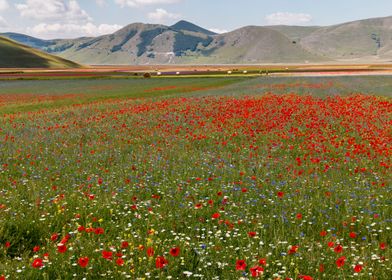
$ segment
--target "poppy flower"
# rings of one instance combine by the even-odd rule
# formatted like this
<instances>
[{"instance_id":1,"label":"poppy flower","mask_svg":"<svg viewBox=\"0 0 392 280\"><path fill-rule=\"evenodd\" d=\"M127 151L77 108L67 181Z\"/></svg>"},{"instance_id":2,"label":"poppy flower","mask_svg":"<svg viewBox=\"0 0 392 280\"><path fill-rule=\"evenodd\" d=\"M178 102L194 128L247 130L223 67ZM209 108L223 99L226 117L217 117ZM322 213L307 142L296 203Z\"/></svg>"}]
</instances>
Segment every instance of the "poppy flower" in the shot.
<instances>
[{"instance_id":1,"label":"poppy flower","mask_svg":"<svg viewBox=\"0 0 392 280\"><path fill-rule=\"evenodd\" d=\"M256 232L250 231L252 232L248 232L248 236L252 238L256 236L258 234Z\"/></svg>"},{"instance_id":2,"label":"poppy flower","mask_svg":"<svg viewBox=\"0 0 392 280\"><path fill-rule=\"evenodd\" d=\"M356 238L357 234L354 232L350 232L349 234L350 238L354 238L352 239Z\"/></svg>"},{"instance_id":3,"label":"poppy flower","mask_svg":"<svg viewBox=\"0 0 392 280\"><path fill-rule=\"evenodd\" d=\"M336 260L336 264L338 268L340 268L345 264L346 258L347 257L343 256L341 257Z\"/></svg>"},{"instance_id":4,"label":"poppy flower","mask_svg":"<svg viewBox=\"0 0 392 280\"><path fill-rule=\"evenodd\" d=\"M57 246L57 251L60 253L65 253L67 250L67 248L65 244L61 243L60 242Z\"/></svg>"},{"instance_id":5,"label":"poppy flower","mask_svg":"<svg viewBox=\"0 0 392 280\"><path fill-rule=\"evenodd\" d=\"M294 245L290 247L288 253L289 254L295 254L298 250L299 246Z\"/></svg>"},{"instance_id":6,"label":"poppy flower","mask_svg":"<svg viewBox=\"0 0 392 280\"><path fill-rule=\"evenodd\" d=\"M358 273L362 271L363 267L362 265L358 264L356 266L355 264L354 270L357 274Z\"/></svg>"},{"instance_id":7,"label":"poppy flower","mask_svg":"<svg viewBox=\"0 0 392 280\"><path fill-rule=\"evenodd\" d=\"M80 267L84 268L88 265L89 261L89 258L87 257L81 257L78 259L78 263Z\"/></svg>"},{"instance_id":8,"label":"poppy flower","mask_svg":"<svg viewBox=\"0 0 392 280\"><path fill-rule=\"evenodd\" d=\"M102 256L104 259L111 260L113 255L114 254L110 251L104 251L106 250L102 251Z\"/></svg>"},{"instance_id":9,"label":"poppy flower","mask_svg":"<svg viewBox=\"0 0 392 280\"><path fill-rule=\"evenodd\" d=\"M58 239L59 235L57 233L53 233L51 236L51 241L56 241Z\"/></svg>"},{"instance_id":10,"label":"poppy flower","mask_svg":"<svg viewBox=\"0 0 392 280\"><path fill-rule=\"evenodd\" d=\"M118 258L116 261L116 264L119 266L123 266L124 264L124 260L122 258Z\"/></svg>"},{"instance_id":11,"label":"poppy flower","mask_svg":"<svg viewBox=\"0 0 392 280\"><path fill-rule=\"evenodd\" d=\"M43 265L43 260L40 258L36 258L35 260L34 258L32 265L34 268L38 268L38 269L42 267Z\"/></svg>"},{"instance_id":12,"label":"poppy flower","mask_svg":"<svg viewBox=\"0 0 392 280\"><path fill-rule=\"evenodd\" d=\"M255 267L251 267L250 270L252 277L258 277L262 275L264 271L264 268L260 266L253 266Z\"/></svg>"},{"instance_id":13,"label":"poppy flower","mask_svg":"<svg viewBox=\"0 0 392 280\"><path fill-rule=\"evenodd\" d=\"M121 244L121 248L124 249L128 248L129 247L129 243L127 241L123 241Z\"/></svg>"},{"instance_id":14,"label":"poppy flower","mask_svg":"<svg viewBox=\"0 0 392 280\"><path fill-rule=\"evenodd\" d=\"M8 248L11 246L11 243L7 241L6 243L5 241L5 247Z\"/></svg>"},{"instance_id":15,"label":"poppy flower","mask_svg":"<svg viewBox=\"0 0 392 280\"><path fill-rule=\"evenodd\" d=\"M146 252L148 257L153 257L154 255L154 249L152 247L148 247Z\"/></svg>"},{"instance_id":16,"label":"poppy flower","mask_svg":"<svg viewBox=\"0 0 392 280\"><path fill-rule=\"evenodd\" d=\"M40 250L40 246L36 246L33 248L33 252L38 252Z\"/></svg>"},{"instance_id":17,"label":"poppy flower","mask_svg":"<svg viewBox=\"0 0 392 280\"><path fill-rule=\"evenodd\" d=\"M298 220L302 219L303 215L300 213L299 212L296 216L296 217Z\"/></svg>"},{"instance_id":18,"label":"poppy flower","mask_svg":"<svg viewBox=\"0 0 392 280\"><path fill-rule=\"evenodd\" d=\"M247 266L245 260L237 260L236 263L236 270L243 271L245 270Z\"/></svg>"},{"instance_id":19,"label":"poppy flower","mask_svg":"<svg viewBox=\"0 0 392 280\"><path fill-rule=\"evenodd\" d=\"M320 234L321 237L325 237L327 234L327 232L325 231L321 231Z\"/></svg>"},{"instance_id":20,"label":"poppy flower","mask_svg":"<svg viewBox=\"0 0 392 280\"><path fill-rule=\"evenodd\" d=\"M313 280L313 277L306 275L301 275L297 278L301 279L306 280Z\"/></svg>"},{"instance_id":21,"label":"poppy flower","mask_svg":"<svg viewBox=\"0 0 392 280\"><path fill-rule=\"evenodd\" d=\"M159 255L156 259L155 265L156 263L156 268L161 269L168 265L168 261L164 258L166 257L160 256Z\"/></svg>"},{"instance_id":22,"label":"poppy flower","mask_svg":"<svg viewBox=\"0 0 392 280\"><path fill-rule=\"evenodd\" d=\"M259 260L259 264L263 266L264 266L268 263L267 262L265 258L263 258Z\"/></svg>"},{"instance_id":23,"label":"poppy flower","mask_svg":"<svg viewBox=\"0 0 392 280\"><path fill-rule=\"evenodd\" d=\"M215 213L212 215L212 219L217 219L221 216L220 215L219 213Z\"/></svg>"},{"instance_id":24,"label":"poppy flower","mask_svg":"<svg viewBox=\"0 0 392 280\"><path fill-rule=\"evenodd\" d=\"M322 273L325 271L325 267L324 264L320 264L319 267L319 272Z\"/></svg>"},{"instance_id":25,"label":"poppy flower","mask_svg":"<svg viewBox=\"0 0 392 280\"><path fill-rule=\"evenodd\" d=\"M98 229L97 227L94 231L95 234L98 235L104 234L104 229L100 227Z\"/></svg>"},{"instance_id":26,"label":"poppy flower","mask_svg":"<svg viewBox=\"0 0 392 280\"><path fill-rule=\"evenodd\" d=\"M340 244L338 245L334 248L335 253L336 252L337 253L341 253L343 250L342 244L341 246Z\"/></svg>"},{"instance_id":27,"label":"poppy flower","mask_svg":"<svg viewBox=\"0 0 392 280\"><path fill-rule=\"evenodd\" d=\"M381 250L385 250L387 247L386 243L383 242L379 244L381 245L379 246Z\"/></svg>"},{"instance_id":28,"label":"poppy flower","mask_svg":"<svg viewBox=\"0 0 392 280\"><path fill-rule=\"evenodd\" d=\"M283 192L279 191L277 194L277 195L279 198L283 198L284 194Z\"/></svg>"},{"instance_id":29,"label":"poppy flower","mask_svg":"<svg viewBox=\"0 0 392 280\"><path fill-rule=\"evenodd\" d=\"M169 252L171 256L172 255L173 257L177 257L179 255L180 251L181 250L177 247L173 247L175 248L171 248Z\"/></svg>"}]
</instances>

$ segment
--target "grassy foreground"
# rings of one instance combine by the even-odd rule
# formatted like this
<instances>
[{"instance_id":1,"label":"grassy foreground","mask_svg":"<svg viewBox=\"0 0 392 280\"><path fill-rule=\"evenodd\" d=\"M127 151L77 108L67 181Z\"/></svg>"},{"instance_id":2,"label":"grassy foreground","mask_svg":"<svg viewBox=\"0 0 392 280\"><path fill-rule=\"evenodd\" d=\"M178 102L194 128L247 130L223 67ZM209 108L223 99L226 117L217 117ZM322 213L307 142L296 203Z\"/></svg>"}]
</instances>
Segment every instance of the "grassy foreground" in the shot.
<instances>
[{"instance_id":1,"label":"grassy foreground","mask_svg":"<svg viewBox=\"0 0 392 280\"><path fill-rule=\"evenodd\" d=\"M45 81L9 81L1 84L0 127L0 279L178 279L186 277L202 279L392 279L391 258L392 118L391 83L383 77L325 79L302 79L186 79Z\"/></svg>"}]
</instances>

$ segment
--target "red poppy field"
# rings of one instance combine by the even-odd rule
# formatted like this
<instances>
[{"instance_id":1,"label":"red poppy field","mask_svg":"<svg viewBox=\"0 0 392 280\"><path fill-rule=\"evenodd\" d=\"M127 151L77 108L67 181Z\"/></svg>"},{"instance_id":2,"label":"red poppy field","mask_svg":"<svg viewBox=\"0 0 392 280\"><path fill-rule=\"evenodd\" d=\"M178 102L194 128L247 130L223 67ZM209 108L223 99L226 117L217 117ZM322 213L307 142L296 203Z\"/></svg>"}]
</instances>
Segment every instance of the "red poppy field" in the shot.
<instances>
[{"instance_id":1,"label":"red poppy field","mask_svg":"<svg viewBox=\"0 0 392 280\"><path fill-rule=\"evenodd\" d=\"M33 92L23 91L21 99L10 98L14 84L7 85L0 96L0 279L282 279L391 279L392 173L392 99L384 94L376 95L369 92L348 91L341 80L279 80L245 79L223 84L221 80L208 79L203 87L202 81L173 79L134 80L134 94L113 92L104 97L105 83L97 81L99 92L83 97L83 90L62 93L38 95L39 104L47 101L52 105L39 109L31 106ZM108 80L113 87L126 85ZM392 89L392 83L386 78L385 83Z\"/></svg>"}]
</instances>

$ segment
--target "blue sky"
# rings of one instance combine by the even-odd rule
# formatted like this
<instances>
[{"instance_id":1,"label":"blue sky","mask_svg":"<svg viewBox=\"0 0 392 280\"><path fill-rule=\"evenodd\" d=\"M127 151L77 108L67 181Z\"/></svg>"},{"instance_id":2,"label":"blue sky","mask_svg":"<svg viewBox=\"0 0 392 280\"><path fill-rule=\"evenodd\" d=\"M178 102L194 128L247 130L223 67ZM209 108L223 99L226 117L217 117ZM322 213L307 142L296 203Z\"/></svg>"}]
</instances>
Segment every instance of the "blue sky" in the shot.
<instances>
[{"instance_id":1,"label":"blue sky","mask_svg":"<svg viewBox=\"0 0 392 280\"><path fill-rule=\"evenodd\" d=\"M9 31L19 32L42 38L69 38L83 36L95 36L110 33L130 23L136 22L172 24L181 19L190 21L209 29L221 32L230 31L246 25L266 25L277 24L300 25L330 25L355 20L374 17L392 16L392 0L237 0L80 0L0 0L0 32Z\"/></svg>"}]
</instances>

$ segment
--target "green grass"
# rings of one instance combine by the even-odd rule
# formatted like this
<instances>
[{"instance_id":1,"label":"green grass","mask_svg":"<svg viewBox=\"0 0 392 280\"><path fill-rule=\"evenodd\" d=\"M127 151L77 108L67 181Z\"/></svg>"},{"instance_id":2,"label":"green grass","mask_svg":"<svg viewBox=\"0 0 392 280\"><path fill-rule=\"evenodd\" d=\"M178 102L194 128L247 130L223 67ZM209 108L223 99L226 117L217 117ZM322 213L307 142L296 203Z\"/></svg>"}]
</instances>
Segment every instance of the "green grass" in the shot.
<instances>
[{"instance_id":1,"label":"green grass","mask_svg":"<svg viewBox=\"0 0 392 280\"><path fill-rule=\"evenodd\" d=\"M75 68L80 67L80 65L71 61L58 57L51 55L45 53L3 37L0 37L0 68Z\"/></svg>"}]
</instances>

